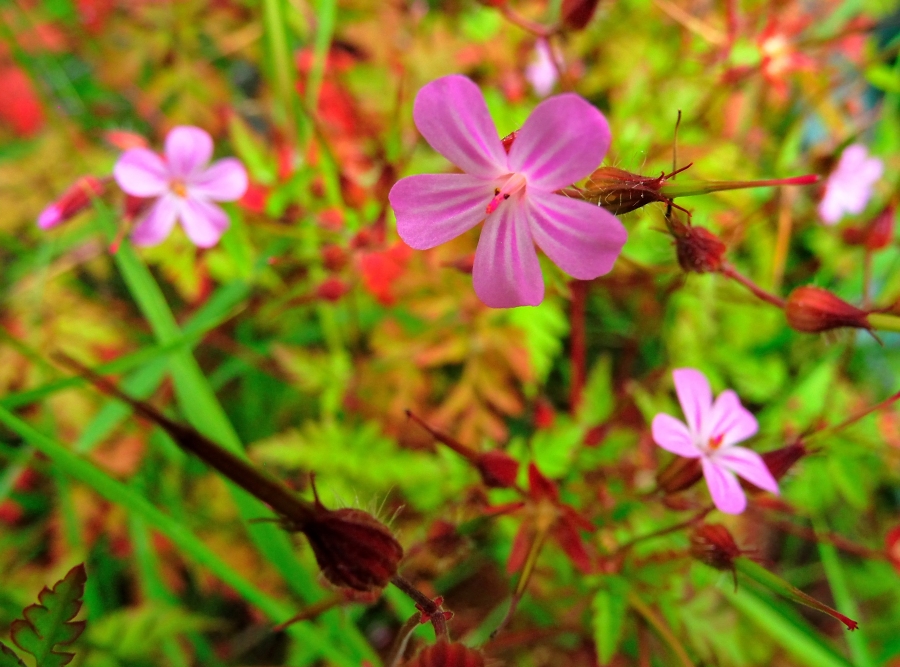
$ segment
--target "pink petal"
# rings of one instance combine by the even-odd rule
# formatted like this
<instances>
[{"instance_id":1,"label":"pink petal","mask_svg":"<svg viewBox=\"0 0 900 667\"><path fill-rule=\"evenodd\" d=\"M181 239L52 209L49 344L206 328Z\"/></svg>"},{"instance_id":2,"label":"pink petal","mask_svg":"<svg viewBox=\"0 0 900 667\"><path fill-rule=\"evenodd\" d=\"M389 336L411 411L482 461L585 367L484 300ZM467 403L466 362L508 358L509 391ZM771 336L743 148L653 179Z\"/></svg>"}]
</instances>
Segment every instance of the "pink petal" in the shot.
<instances>
[{"instance_id":1,"label":"pink petal","mask_svg":"<svg viewBox=\"0 0 900 667\"><path fill-rule=\"evenodd\" d=\"M168 237L174 226L178 209L179 198L173 195L166 194L158 199L152 206L141 222L137 224L131 235L132 242L139 246L148 246L157 245Z\"/></svg>"},{"instance_id":2,"label":"pink petal","mask_svg":"<svg viewBox=\"0 0 900 667\"><path fill-rule=\"evenodd\" d=\"M615 215L593 204L542 191L530 191L526 195L533 239L552 261L572 277L583 280L590 280L610 271L627 238L627 233Z\"/></svg>"},{"instance_id":3,"label":"pink petal","mask_svg":"<svg viewBox=\"0 0 900 667\"><path fill-rule=\"evenodd\" d=\"M186 179L205 167L208 163L213 153L213 140L207 132L197 127L189 126L177 126L168 133L165 142L165 155L169 170L173 176Z\"/></svg>"},{"instance_id":4,"label":"pink petal","mask_svg":"<svg viewBox=\"0 0 900 667\"><path fill-rule=\"evenodd\" d=\"M160 157L148 149L136 148L125 152L119 158L114 167L114 178L125 193L140 197L158 197L168 190L169 171L166 165Z\"/></svg>"},{"instance_id":5,"label":"pink petal","mask_svg":"<svg viewBox=\"0 0 900 667\"><path fill-rule=\"evenodd\" d=\"M740 400L736 393L730 389L721 393L714 402L704 425L705 436L711 438L717 438L721 436L721 447L727 447L752 437L758 430L758 424L755 417L741 405Z\"/></svg>"},{"instance_id":6,"label":"pink petal","mask_svg":"<svg viewBox=\"0 0 900 667\"><path fill-rule=\"evenodd\" d=\"M690 431L695 436L701 436L702 428L712 403L712 396L709 384L704 374L695 369L687 368L673 370L673 375L676 391Z\"/></svg>"},{"instance_id":7,"label":"pink petal","mask_svg":"<svg viewBox=\"0 0 900 667\"><path fill-rule=\"evenodd\" d=\"M704 456L701 460L703 471L713 502L720 511L731 514L738 514L744 511L747 501L744 493L734 474Z\"/></svg>"},{"instance_id":8,"label":"pink petal","mask_svg":"<svg viewBox=\"0 0 900 667\"><path fill-rule=\"evenodd\" d=\"M726 468L761 489L777 494L779 493L778 484L765 464L761 456L755 452L743 447L732 447L725 450L720 450L713 455L714 463Z\"/></svg>"},{"instance_id":9,"label":"pink petal","mask_svg":"<svg viewBox=\"0 0 900 667\"><path fill-rule=\"evenodd\" d=\"M199 247L206 248L216 245L224 232L228 228L230 221L226 213L217 205L205 200L197 198L187 198L182 200L179 209L179 213L182 225L187 235L192 242Z\"/></svg>"},{"instance_id":10,"label":"pink petal","mask_svg":"<svg viewBox=\"0 0 900 667\"><path fill-rule=\"evenodd\" d=\"M484 179L493 179L509 172L506 155L480 90L470 79L460 75L450 75L436 80L423 87L416 97L413 113L416 126L425 139L434 149L467 174Z\"/></svg>"},{"instance_id":11,"label":"pink petal","mask_svg":"<svg viewBox=\"0 0 900 667\"><path fill-rule=\"evenodd\" d=\"M684 423L667 414L657 414L654 418L651 426L654 442L665 450L687 458L698 458L701 454L695 443L693 438Z\"/></svg>"},{"instance_id":12,"label":"pink petal","mask_svg":"<svg viewBox=\"0 0 900 667\"><path fill-rule=\"evenodd\" d=\"M422 250L437 246L467 231L486 218L485 208L499 182L487 181L464 174L413 175L400 180L390 189L389 200L396 214L398 235L411 247Z\"/></svg>"},{"instance_id":13,"label":"pink petal","mask_svg":"<svg viewBox=\"0 0 900 667\"><path fill-rule=\"evenodd\" d=\"M477 246L473 270L473 281L476 294L486 305L497 308L505 308L526 305L537 305L543 300L544 290L542 274L521 201L510 199L486 220Z\"/></svg>"},{"instance_id":14,"label":"pink petal","mask_svg":"<svg viewBox=\"0 0 900 667\"><path fill-rule=\"evenodd\" d=\"M833 225L839 222L843 215L844 209L840 196L833 188L826 188L825 194L818 207L818 211L819 215L826 224Z\"/></svg>"},{"instance_id":15,"label":"pink petal","mask_svg":"<svg viewBox=\"0 0 900 667\"><path fill-rule=\"evenodd\" d=\"M45 230L49 229L61 223L62 221L62 214L59 208L56 204L51 204L44 209L40 214L37 221L37 224L40 229Z\"/></svg>"},{"instance_id":16,"label":"pink petal","mask_svg":"<svg viewBox=\"0 0 900 667\"><path fill-rule=\"evenodd\" d=\"M528 180L528 187L549 191L554 191L568 186L586 176L599 166L609 146L611 136L607 120L598 110L578 95L569 93L552 97L540 103L534 110L520 130L510 150L508 163L510 172L523 172Z\"/></svg>"},{"instance_id":17,"label":"pink petal","mask_svg":"<svg viewBox=\"0 0 900 667\"><path fill-rule=\"evenodd\" d=\"M844 174L851 175L857 171L868 159L868 150L864 144L851 144L844 149L839 160L836 170Z\"/></svg>"},{"instance_id":18,"label":"pink petal","mask_svg":"<svg viewBox=\"0 0 900 667\"><path fill-rule=\"evenodd\" d=\"M192 177L188 187L190 195L217 201L234 201L243 196L248 186L248 177L247 172L240 160L233 158L225 158L214 163L207 169Z\"/></svg>"}]
</instances>

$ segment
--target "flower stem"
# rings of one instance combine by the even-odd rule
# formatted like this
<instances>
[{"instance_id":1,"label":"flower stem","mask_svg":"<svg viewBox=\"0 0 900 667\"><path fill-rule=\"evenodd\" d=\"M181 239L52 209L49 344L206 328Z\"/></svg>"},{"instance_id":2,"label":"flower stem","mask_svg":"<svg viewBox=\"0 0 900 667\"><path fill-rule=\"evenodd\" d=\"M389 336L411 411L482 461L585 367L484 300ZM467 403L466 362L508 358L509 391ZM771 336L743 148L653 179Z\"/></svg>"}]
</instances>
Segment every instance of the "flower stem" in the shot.
<instances>
[{"instance_id":1,"label":"flower stem","mask_svg":"<svg viewBox=\"0 0 900 667\"><path fill-rule=\"evenodd\" d=\"M785 300L763 289L751 280L736 271L732 265L724 264L720 272L724 275L742 284L756 296L762 300L774 305L780 309L784 309L786 305Z\"/></svg>"},{"instance_id":2,"label":"flower stem","mask_svg":"<svg viewBox=\"0 0 900 667\"><path fill-rule=\"evenodd\" d=\"M868 320L873 329L881 331L900 332L900 317L885 313L870 313L868 316Z\"/></svg>"},{"instance_id":3,"label":"flower stem","mask_svg":"<svg viewBox=\"0 0 900 667\"><path fill-rule=\"evenodd\" d=\"M392 584L404 593L411 598L424 615L428 617L434 629L436 638L441 638L448 639L448 633L446 625L446 620L439 606L415 587L410 581L406 579L400 574L396 574L391 580Z\"/></svg>"},{"instance_id":4,"label":"flower stem","mask_svg":"<svg viewBox=\"0 0 900 667\"><path fill-rule=\"evenodd\" d=\"M573 415L580 405L582 397L586 370L586 339L585 320L586 298L590 283L584 281L576 280L570 283L572 298L570 308L570 327L571 331L570 344L570 360L571 370L570 393L570 411Z\"/></svg>"}]
</instances>

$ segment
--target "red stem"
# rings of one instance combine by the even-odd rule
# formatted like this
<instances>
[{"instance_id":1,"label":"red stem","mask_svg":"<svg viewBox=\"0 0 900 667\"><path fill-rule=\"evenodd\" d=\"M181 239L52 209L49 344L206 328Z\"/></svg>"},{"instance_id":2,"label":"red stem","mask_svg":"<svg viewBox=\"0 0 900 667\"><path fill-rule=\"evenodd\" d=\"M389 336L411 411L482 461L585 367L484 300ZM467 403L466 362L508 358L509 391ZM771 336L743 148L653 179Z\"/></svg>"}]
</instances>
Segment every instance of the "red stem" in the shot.
<instances>
[{"instance_id":1,"label":"red stem","mask_svg":"<svg viewBox=\"0 0 900 667\"><path fill-rule=\"evenodd\" d=\"M719 271L724 275L742 284L756 296L762 300L774 305L780 309L784 309L786 305L786 301L778 296L766 291L757 285L751 280L736 271L732 266L725 264Z\"/></svg>"}]
</instances>

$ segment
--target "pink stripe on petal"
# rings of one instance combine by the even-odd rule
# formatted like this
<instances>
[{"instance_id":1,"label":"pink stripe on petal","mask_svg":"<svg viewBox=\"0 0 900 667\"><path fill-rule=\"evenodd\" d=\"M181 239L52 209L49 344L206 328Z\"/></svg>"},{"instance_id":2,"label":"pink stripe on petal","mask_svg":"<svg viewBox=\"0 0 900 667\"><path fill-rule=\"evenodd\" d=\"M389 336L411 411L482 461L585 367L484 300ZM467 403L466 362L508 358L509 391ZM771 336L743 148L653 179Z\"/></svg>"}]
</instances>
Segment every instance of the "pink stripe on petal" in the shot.
<instances>
[{"instance_id":1,"label":"pink stripe on petal","mask_svg":"<svg viewBox=\"0 0 900 667\"><path fill-rule=\"evenodd\" d=\"M627 233L622 225L614 215L596 205L554 194L537 191L526 192L526 202L530 219L532 236L537 244L551 260L572 277L583 280L590 280L610 271L627 238Z\"/></svg>"},{"instance_id":2,"label":"pink stripe on petal","mask_svg":"<svg viewBox=\"0 0 900 667\"><path fill-rule=\"evenodd\" d=\"M191 177L188 186L189 194L195 196L216 201L234 201L243 196L248 186L248 177L247 172L240 160L233 158L225 158L214 163L207 169Z\"/></svg>"},{"instance_id":3,"label":"pink stripe on petal","mask_svg":"<svg viewBox=\"0 0 900 667\"><path fill-rule=\"evenodd\" d=\"M543 300L544 292L543 278L537 256L520 201L511 198L486 220L478 243L473 269L473 283L476 294L486 305L496 308L506 308L527 305L537 305Z\"/></svg>"},{"instance_id":4,"label":"pink stripe on petal","mask_svg":"<svg viewBox=\"0 0 900 667\"><path fill-rule=\"evenodd\" d=\"M179 215L183 227L190 240L199 247L206 248L216 245L224 232L228 228L230 221L226 213L217 205L208 201L196 198L188 198L181 200L179 208Z\"/></svg>"},{"instance_id":5,"label":"pink stripe on petal","mask_svg":"<svg viewBox=\"0 0 900 667\"><path fill-rule=\"evenodd\" d=\"M167 194L158 199L152 206L144 217L136 226L131 235L131 239L134 244L140 246L150 246L157 245L168 237L174 226L178 209L178 198Z\"/></svg>"},{"instance_id":6,"label":"pink stripe on petal","mask_svg":"<svg viewBox=\"0 0 900 667\"><path fill-rule=\"evenodd\" d=\"M172 176L186 179L207 165L213 153L213 142L211 137L206 131L194 126L177 126L168 133L165 142L165 151L166 161Z\"/></svg>"},{"instance_id":7,"label":"pink stripe on petal","mask_svg":"<svg viewBox=\"0 0 900 667\"><path fill-rule=\"evenodd\" d=\"M705 375L696 369L682 368L673 371L673 375L676 391L690 431L696 437L700 436L707 416L710 410L712 402L712 396L710 387Z\"/></svg>"},{"instance_id":8,"label":"pink stripe on petal","mask_svg":"<svg viewBox=\"0 0 900 667\"><path fill-rule=\"evenodd\" d=\"M775 494L779 493L778 485L762 458L758 453L743 447L732 447L724 451L716 452L713 456L714 463L726 468L761 489Z\"/></svg>"},{"instance_id":9,"label":"pink stripe on petal","mask_svg":"<svg viewBox=\"0 0 900 667\"><path fill-rule=\"evenodd\" d=\"M569 93L552 97L542 102L537 106L519 131L509 153L509 167L511 172L523 172L528 180L528 187L551 192L568 186L585 177L598 167L609 147L611 135L608 124L602 113L578 95Z\"/></svg>"},{"instance_id":10,"label":"pink stripe on petal","mask_svg":"<svg viewBox=\"0 0 900 667\"><path fill-rule=\"evenodd\" d=\"M713 502L720 511L730 514L740 514L746 507L746 497L735 475L728 470L718 465L704 456L701 460L703 471Z\"/></svg>"},{"instance_id":11,"label":"pink stripe on petal","mask_svg":"<svg viewBox=\"0 0 900 667\"><path fill-rule=\"evenodd\" d=\"M509 172L507 158L481 92L477 85L462 75L450 75L433 81L422 88L416 97L413 114L416 126L421 134L434 149L467 174L484 179L492 179Z\"/></svg>"},{"instance_id":12,"label":"pink stripe on petal","mask_svg":"<svg viewBox=\"0 0 900 667\"><path fill-rule=\"evenodd\" d=\"M727 447L752 437L758 430L758 423L755 417L741 405L740 400L736 393L731 390L725 390L715 400L704 425L705 434L711 438L721 437L720 447Z\"/></svg>"},{"instance_id":13,"label":"pink stripe on petal","mask_svg":"<svg viewBox=\"0 0 900 667\"><path fill-rule=\"evenodd\" d=\"M685 424L679 420L667 414L657 414L653 420L651 428L654 442L663 449L687 458L698 458L701 454Z\"/></svg>"},{"instance_id":14,"label":"pink stripe on petal","mask_svg":"<svg viewBox=\"0 0 900 667\"><path fill-rule=\"evenodd\" d=\"M432 248L458 236L472 228L484 219L486 206L493 196L494 190L501 182L487 181L464 174L413 175L400 180L390 189L389 200L396 214L398 235L410 246L420 250Z\"/></svg>"},{"instance_id":15,"label":"pink stripe on petal","mask_svg":"<svg viewBox=\"0 0 900 667\"><path fill-rule=\"evenodd\" d=\"M169 175L168 168L160 157L148 149L137 148L127 151L121 155L115 165L113 172L115 180L125 193L140 197L154 197L162 195L168 188Z\"/></svg>"}]
</instances>

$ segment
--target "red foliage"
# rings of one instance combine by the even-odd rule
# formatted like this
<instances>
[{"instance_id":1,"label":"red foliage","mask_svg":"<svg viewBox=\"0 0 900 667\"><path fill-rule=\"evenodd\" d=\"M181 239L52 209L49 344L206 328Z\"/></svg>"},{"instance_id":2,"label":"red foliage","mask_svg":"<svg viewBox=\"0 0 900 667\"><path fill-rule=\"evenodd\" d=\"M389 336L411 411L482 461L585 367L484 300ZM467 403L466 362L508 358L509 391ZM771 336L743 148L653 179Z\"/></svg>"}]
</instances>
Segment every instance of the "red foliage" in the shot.
<instances>
[{"instance_id":1,"label":"red foliage","mask_svg":"<svg viewBox=\"0 0 900 667\"><path fill-rule=\"evenodd\" d=\"M393 291L394 284L403 274L413 252L411 248L402 242L398 242L385 250L360 253L359 263L364 286L382 305L389 306L394 304L396 300Z\"/></svg>"}]
</instances>

